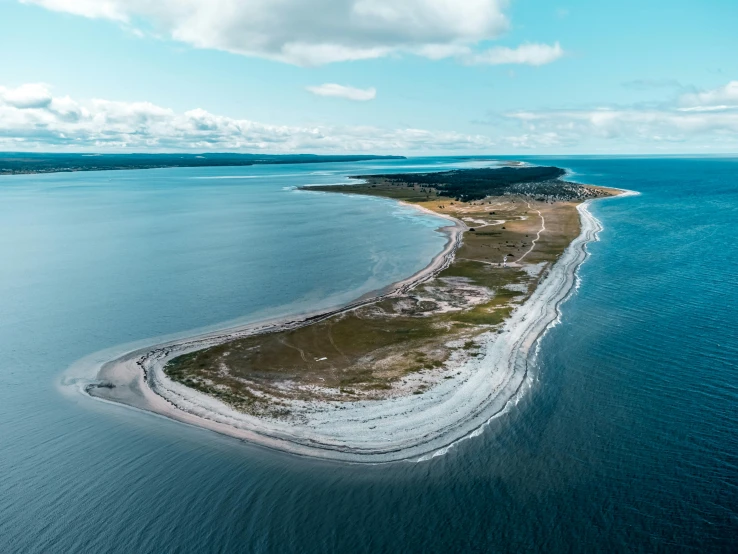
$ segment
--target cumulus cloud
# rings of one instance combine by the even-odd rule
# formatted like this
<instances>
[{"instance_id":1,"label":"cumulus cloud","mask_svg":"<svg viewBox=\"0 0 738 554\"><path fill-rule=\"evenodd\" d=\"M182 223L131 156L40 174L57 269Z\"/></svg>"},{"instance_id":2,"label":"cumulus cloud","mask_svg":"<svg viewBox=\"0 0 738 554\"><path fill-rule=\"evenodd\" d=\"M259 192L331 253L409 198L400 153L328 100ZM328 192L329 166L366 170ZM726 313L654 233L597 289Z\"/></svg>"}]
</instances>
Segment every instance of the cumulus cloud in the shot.
<instances>
[{"instance_id":1,"label":"cumulus cloud","mask_svg":"<svg viewBox=\"0 0 738 554\"><path fill-rule=\"evenodd\" d=\"M96 151L132 149L160 151L165 150L303 152L307 151L392 153L416 151L485 151L495 145L489 137L451 132L438 132L410 128L389 130L368 126L295 126L273 125L214 114L202 109L194 109L181 113L147 102L122 102L99 99L84 101L54 95L47 85L35 84L12 88L0 87L0 150L53 150Z\"/></svg>"},{"instance_id":2,"label":"cumulus cloud","mask_svg":"<svg viewBox=\"0 0 738 554\"><path fill-rule=\"evenodd\" d=\"M337 97L357 101L366 101L373 100L376 96L376 89L372 87L365 89L356 88L333 83L327 83L317 86L308 86L307 90L318 96Z\"/></svg>"},{"instance_id":3,"label":"cumulus cloud","mask_svg":"<svg viewBox=\"0 0 738 554\"><path fill-rule=\"evenodd\" d=\"M210 48L304 65L382 57L396 52L415 52L423 49L456 44L471 44L496 37L509 26L504 11L509 0L310 0L159 0L155 3L148 0L20 0L25 3L40 5L48 9L94 18L113 20L129 26L144 24L179 41L201 48Z\"/></svg>"},{"instance_id":4,"label":"cumulus cloud","mask_svg":"<svg viewBox=\"0 0 738 554\"><path fill-rule=\"evenodd\" d=\"M735 151L738 147L738 81L733 81L724 86L711 90L680 95L671 102L649 107L637 106L572 109L524 110L503 114L506 119L517 123L525 133L508 139L523 148L552 147L590 151L597 145L605 150L668 151Z\"/></svg>"},{"instance_id":5,"label":"cumulus cloud","mask_svg":"<svg viewBox=\"0 0 738 554\"><path fill-rule=\"evenodd\" d=\"M538 65L556 60L564 53L559 45L526 44L514 49L497 47L474 55L471 48L482 42L496 38L510 26L505 12L510 0L309 0L144 0L19 0L24 3L39 5L51 10L92 18L112 20L132 29L143 27L199 48L210 48L302 65L319 65L333 62L377 58L399 53L410 53L436 59L461 56L473 63L521 63Z\"/></svg>"},{"instance_id":6,"label":"cumulus cloud","mask_svg":"<svg viewBox=\"0 0 738 554\"><path fill-rule=\"evenodd\" d=\"M735 143L738 139L738 113L722 113L706 112L698 113L675 110L603 109L589 110L558 110L527 112L518 112L507 114L509 118L518 121L530 135L548 136L549 143L555 140L560 146L571 146L580 145L593 138L610 140L617 139L620 144L636 143L647 144L670 142L689 142L697 138L720 139L728 139Z\"/></svg>"},{"instance_id":7,"label":"cumulus cloud","mask_svg":"<svg viewBox=\"0 0 738 554\"><path fill-rule=\"evenodd\" d=\"M721 111L733 109L738 109L738 81L732 81L724 86L711 90L693 93L685 94L680 98L681 110L698 112L701 111Z\"/></svg>"},{"instance_id":8,"label":"cumulus cloud","mask_svg":"<svg viewBox=\"0 0 738 554\"><path fill-rule=\"evenodd\" d=\"M496 47L477 53L468 53L461 58L466 64L483 64L490 65L513 64L523 64L537 66L548 64L560 59L564 54L563 49L557 41L554 45L541 44L535 43L526 43L521 45L516 48L500 47Z\"/></svg>"},{"instance_id":9,"label":"cumulus cloud","mask_svg":"<svg viewBox=\"0 0 738 554\"><path fill-rule=\"evenodd\" d=\"M33 83L29 84L25 84L15 89L11 89L0 86L0 101L10 106L18 108L43 108L49 106L52 100L50 92L47 85L40 83Z\"/></svg>"}]
</instances>

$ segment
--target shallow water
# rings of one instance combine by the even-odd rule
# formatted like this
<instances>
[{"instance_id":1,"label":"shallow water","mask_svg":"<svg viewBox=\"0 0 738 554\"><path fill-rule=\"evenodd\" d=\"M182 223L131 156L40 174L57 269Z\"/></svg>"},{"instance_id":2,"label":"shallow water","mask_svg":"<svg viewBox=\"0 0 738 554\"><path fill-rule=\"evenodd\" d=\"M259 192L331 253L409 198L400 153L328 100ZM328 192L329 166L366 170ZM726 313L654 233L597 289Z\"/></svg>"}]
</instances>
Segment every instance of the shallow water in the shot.
<instances>
[{"instance_id":1,"label":"shallow water","mask_svg":"<svg viewBox=\"0 0 738 554\"><path fill-rule=\"evenodd\" d=\"M274 452L147 414L66 394L57 384L64 369L82 356L124 343L211 326L234 319L249 320L335 305L408 275L423 266L444 243L436 218L419 216L386 200L290 191L295 184L338 182L353 173L445 167L453 160L431 159L361 164L163 170L9 177L0 180L0 476L0 551L178 552L211 551L299 552L492 550L594 551L655 550L731 551L738 528L738 302L734 226L738 218L738 160L554 159L532 160L571 168L577 180L638 190L643 195L597 203L592 210L606 227L580 272L581 288L564 306L561 323L544 337L530 393L479 436L426 463L357 466L317 461Z\"/></svg>"}]
</instances>

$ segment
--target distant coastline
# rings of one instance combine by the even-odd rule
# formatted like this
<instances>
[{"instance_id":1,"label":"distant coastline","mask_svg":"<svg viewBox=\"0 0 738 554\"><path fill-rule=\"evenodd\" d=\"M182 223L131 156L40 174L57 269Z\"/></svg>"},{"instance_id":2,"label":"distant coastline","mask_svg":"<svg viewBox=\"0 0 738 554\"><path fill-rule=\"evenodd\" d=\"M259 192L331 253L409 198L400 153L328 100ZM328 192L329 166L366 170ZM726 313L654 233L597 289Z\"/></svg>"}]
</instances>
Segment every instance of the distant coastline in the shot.
<instances>
[{"instance_id":1,"label":"distant coastline","mask_svg":"<svg viewBox=\"0 0 738 554\"><path fill-rule=\"evenodd\" d=\"M364 161L404 159L404 156L361 155L325 155L299 154L273 155L226 153L181 154L84 154L80 153L68 154L46 153L0 152L0 175L13 175L70 172L173 168L182 167L227 167L316 163L358 162Z\"/></svg>"}]
</instances>

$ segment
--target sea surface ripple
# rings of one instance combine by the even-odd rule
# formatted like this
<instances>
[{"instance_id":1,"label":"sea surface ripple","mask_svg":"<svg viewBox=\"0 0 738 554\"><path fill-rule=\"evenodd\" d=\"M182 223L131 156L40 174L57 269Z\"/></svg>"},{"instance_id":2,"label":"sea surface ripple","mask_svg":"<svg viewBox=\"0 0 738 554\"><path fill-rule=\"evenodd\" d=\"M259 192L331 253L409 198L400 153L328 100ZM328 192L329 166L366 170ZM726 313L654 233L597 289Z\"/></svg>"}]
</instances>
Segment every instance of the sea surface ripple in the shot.
<instances>
[{"instance_id":1,"label":"sea surface ripple","mask_svg":"<svg viewBox=\"0 0 738 554\"><path fill-rule=\"evenodd\" d=\"M430 552L467 551L626 552L733 552L738 534L738 254L734 236L738 213L738 159L531 158L527 161L568 167L578 181L637 190L641 195L593 205L592 211L605 227L580 271L581 287L564 306L561 321L542 339L529 393L477 437L428 462L357 466L306 459L267 450L121 406L112 406L65 393L58 380L70 363L103 348L240 320L300 311L316 304L335 305L421 268L444 243L431 221L401 213L386 201L294 192L290 187L303 182L339 182L347 174L461 166L460 160L433 158L381 163L245 169L171 170L1 178L0 188L0 552ZM260 178L213 178L256 174Z\"/></svg>"}]
</instances>

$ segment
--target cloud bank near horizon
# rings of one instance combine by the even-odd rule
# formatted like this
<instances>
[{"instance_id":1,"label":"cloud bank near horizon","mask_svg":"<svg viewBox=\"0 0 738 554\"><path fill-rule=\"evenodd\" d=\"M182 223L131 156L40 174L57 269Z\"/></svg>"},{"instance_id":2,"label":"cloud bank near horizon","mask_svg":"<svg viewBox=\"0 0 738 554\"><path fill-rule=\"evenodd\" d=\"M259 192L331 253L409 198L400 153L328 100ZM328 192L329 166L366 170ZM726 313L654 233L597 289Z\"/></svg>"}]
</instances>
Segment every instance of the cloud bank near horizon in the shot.
<instances>
[{"instance_id":1,"label":"cloud bank near horizon","mask_svg":"<svg viewBox=\"0 0 738 554\"><path fill-rule=\"evenodd\" d=\"M145 150L234 151L293 152L301 151L352 152L470 151L478 152L492 148L495 143L487 136L409 128L388 130L369 126L292 126L274 125L219 115L197 108L181 113L147 102L124 102L99 99L78 101L67 96L54 96L47 84L26 84L16 88L0 87L0 150L60 150L93 151Z\"/></svg>"},{"instance_id":2,"label":"cloud bank near horizon","mask_svg":"<svg viewBox=\"0 0 738 554\"><path fill-rule=\"evenodd\" d=\"M738 149L738 81L731 81L727 85L710 90L683 94L670 104L655 108L631 107L606 107L591 109L523 110L505 114L507 118L518 122L526 131L523 142L527 142L532 146L550 146L569 147L578 145L589 139L628 141L650 144L660 149L667 144L696 145L697 148L714 147L724 151L729 148Z\"/></svg>"},{"instance_id":3,"label":"cloud bank near horizon","mask_svg":"<svg viewBox=\"0 0 738 554\"><path fill-rule=\"evenodd\" d=\"M670 104L656 108L628 107L608 107L589 109L524 110L496 115L491 133L479 134L409 128L389 129L372 126L276 125L214 114L199 108L180 112L148 102L126 102L101 99L81 100L55 95L47 84L34 83L14 88L0 86L0 150L126 151L259 151L273 153L288 153L312 151L326 153L507 153L531 151L594 152L600 147L606 151L614 151L610 144L617 143L621 152L713 151L717 152L738 151L738 81L732 81L723 87L681 95ZM324 88L317 88L343 94L343 89ZM369 92L355 89L367 97Z\"/></svg>"},{"instance_id":4,"label":"cloud bank near horizon","mask_svg":"<svg viewBox=\"0 0 738 554\"><path fill-rule=\"evenodd\" d=\"M242 55L258 57L304 66L310 66L346 61L380 58L400 54L414 54L432 59L457 58L466 63L509 63L539 65L560 59L561 49L557 42L554 46L525 44L515 49L473 50L482 43L499 38L510 27L506 11L510 0L314 0L307 2L300 0L162 0L155 2L148 0L19 0L23 3L38 5L50 10L91 18L113 21L139 34L146 33L162 36L199 48L222 50Z\"/></svg>"}]
</instances>

